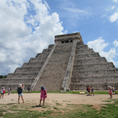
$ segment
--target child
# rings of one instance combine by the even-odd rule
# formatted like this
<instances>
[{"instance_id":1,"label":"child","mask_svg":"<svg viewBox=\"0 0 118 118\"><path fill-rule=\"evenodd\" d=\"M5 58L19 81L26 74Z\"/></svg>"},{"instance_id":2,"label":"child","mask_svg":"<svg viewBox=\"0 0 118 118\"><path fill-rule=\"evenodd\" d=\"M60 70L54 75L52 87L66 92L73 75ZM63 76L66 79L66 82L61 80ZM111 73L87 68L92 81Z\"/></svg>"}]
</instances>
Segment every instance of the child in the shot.
<instances>
[{"instance_id":1,"label":"child","mask_svg":"<svg viewBox=\"0 0 118 118\"><path fill-rule=\"evenodd\" d=\"M40 102L39 106L41 106L41 103L43 99L43 107L45 104L45 98L47 97L47 93L44 87L42 85L41 90L40 98Z\"/></svg>"},{"instance_id":2,"label":"child","mask_svg":"<svg viewBox=\"0 0 118 118\"><path fill-rule=\"evenodd\" d=\"M112 89L113 88L109 87L109 91L110 99L112 99Z\"/></svg>"},{"instance_id":3,"label":"child","mask_svg":"<svg viewBox=\"0 0 118 118\"><path fill-rule=\"evenodd\" d=\"M23 88L22 84L19 84L18 89L17 87L18 99L18 104L20 104L20 99L21 97L23 104L24 102L24 101L22 93L23 92Z\"/></svg>"}]
</instances>

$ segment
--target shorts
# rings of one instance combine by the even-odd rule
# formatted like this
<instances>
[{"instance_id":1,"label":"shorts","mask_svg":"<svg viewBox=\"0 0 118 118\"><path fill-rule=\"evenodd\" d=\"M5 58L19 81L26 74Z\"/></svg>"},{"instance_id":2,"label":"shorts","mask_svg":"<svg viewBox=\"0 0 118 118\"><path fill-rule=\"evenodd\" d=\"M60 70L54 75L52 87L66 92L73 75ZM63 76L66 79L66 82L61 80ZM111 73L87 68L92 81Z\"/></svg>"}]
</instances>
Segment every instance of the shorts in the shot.
<instances>
[{"instance_id":1,"label":"shorts","mask_svg":"<svg viewBox=\"0 0 118 118\"><path fill-rule=\"evenodd\" d=\"M17 95L19 96L19 97L24 95L21 93Z\"/></svg>"}]
</instances>

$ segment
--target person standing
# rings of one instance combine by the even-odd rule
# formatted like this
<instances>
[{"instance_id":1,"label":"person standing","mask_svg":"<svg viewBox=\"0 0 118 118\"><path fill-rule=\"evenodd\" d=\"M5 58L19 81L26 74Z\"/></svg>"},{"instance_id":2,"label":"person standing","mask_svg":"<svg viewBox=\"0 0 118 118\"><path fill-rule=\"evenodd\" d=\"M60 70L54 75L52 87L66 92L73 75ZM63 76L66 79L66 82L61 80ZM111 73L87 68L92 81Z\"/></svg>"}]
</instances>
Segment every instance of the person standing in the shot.
<instances>
[{"instance_id":1,"label":"person standing","mask_svg":"<svg viewBox=\"0 0 118 118\"><path fill-rule=\"evenodd\" d=\"M19 84L18 89L17 87L18 99L18 104L20 104L20 97L21 99L24 104L23 92L23 88L22 84Z\"/></svg>"},{"instance_id":2,"label":"person standing","mask_svg":"<svg viewBox=\"0 0 118 118\"><path fill-rule=\"evenodd\" d=\"M40 102L39 106L41 106L41 102L43 101L43 107L45 104L45 100L47 96L47 92L43 86L41 87L40 98Z\"/></svg>"},{"instance_id":3,"label":"person standing","mask_svg":"<svg viewBox=\"0 0 118 118\"><path fill-rule=\"evenodd\" d=\"M90 96L90 92L91 90L89 86L88 85L86 91L87 89L87 96Z\"/></svg>"},{"instance_id":4,"label":"person standing","mask_svg":"<svg viewBox=\"0 0 118 118\"><path fill-rule=\"evenodd\" d=\"M1 88L0 93L0 98L4 99L3 98L4 96L3 89L4 88Z\"/></svg>"},{"instance_id":5,"label":"person standing","mask_svg":"<svg viewBox=\"0 0 118 118\"><path fill-rule=\"evenodd\" d=\"M9 96L11 92L11 88L9 86L8 90L8 94Z\"/></svg>"},{"instance_id":6,"label":"person standing","mask_svg":"<svg viewBox=\"0 0 118 118\"><path fill-rule=\"evenodd\" d=\"M112 90L112 89L113 88L109 87L109 91L110 99L112 99L112 93L113 95Z\"/></svg>"},{"instance_id":7,"label":"person standing","mask_svg":"<svg viewBox=\"0 0 118 118\"><path fill-rule=\"evenodd\" d=\"M94 97L94 89L95 88L91 87L91 93Z\"/></svg>"}]
</instances>

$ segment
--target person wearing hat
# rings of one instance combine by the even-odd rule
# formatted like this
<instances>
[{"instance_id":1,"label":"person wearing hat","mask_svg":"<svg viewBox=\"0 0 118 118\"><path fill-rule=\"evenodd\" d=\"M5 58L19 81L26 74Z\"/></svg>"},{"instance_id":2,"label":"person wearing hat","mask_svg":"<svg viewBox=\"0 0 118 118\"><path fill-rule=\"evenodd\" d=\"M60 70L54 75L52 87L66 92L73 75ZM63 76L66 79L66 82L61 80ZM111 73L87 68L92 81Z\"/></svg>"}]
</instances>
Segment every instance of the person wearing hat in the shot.
<instances>
[{"instance_id":1,"label":"person wearing hat","mask_svg":"<svg viewBox=\"0 0 118 118\"><path fill-rule=\"evenodd\" d=\"M20 104L20 97L21 99L24 104L23 92L23 88L22 84L19 84L17 89L18 97L18 104Z\"/></svg>"}]
</instances>

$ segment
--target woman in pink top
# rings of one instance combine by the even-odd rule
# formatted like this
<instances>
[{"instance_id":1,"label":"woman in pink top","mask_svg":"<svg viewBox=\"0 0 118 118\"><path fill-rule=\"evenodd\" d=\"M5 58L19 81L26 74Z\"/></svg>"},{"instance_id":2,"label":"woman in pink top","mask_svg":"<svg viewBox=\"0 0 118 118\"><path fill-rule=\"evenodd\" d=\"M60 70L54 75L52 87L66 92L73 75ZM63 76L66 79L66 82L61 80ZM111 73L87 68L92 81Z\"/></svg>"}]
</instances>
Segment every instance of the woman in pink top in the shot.
<instances>
[{"instance_id":1,"label":"woman in pink top","mask_svg":"<svg viewBox=\"0 0 118 118\"><path fill-rule=\"evenodd\" d=\"M41 92L40 97L40 105L38 106L41 106L41 103L43 99L43 107L45 104L45 98L47 97L47 93L44 87L42 85L41 90L40 94Z\"/></svg>"},{"instance_id":2,"label":"woman in pink top","mask_svg":"<svg viewBox=\"0 0 118 118\"><path fill-rule=\"evenodd\" d=\"M113 88L109 87L109 93L111 100L112 98L112 89Z\"/></svg>"}]
</instances>

